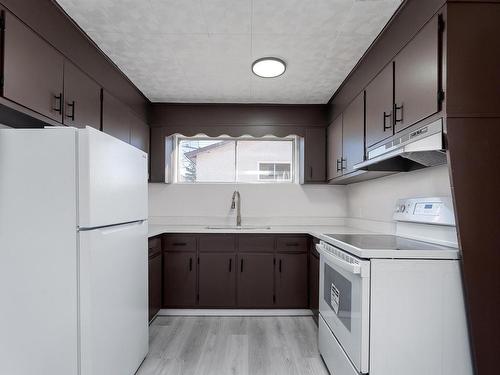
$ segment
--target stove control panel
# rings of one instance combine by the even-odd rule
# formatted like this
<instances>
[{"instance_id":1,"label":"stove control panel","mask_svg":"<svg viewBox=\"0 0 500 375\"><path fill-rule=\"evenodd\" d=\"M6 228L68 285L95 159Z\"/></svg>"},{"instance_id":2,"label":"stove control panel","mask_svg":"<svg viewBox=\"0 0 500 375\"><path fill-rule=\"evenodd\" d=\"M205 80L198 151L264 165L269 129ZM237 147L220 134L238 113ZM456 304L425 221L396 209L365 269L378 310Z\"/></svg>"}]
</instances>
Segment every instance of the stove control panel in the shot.
<instances>
[{"instance_id":1,"label":"stove control panel","mask_svg":"<svg viewBox=\"0 0 500 375\"><path fill-rule=\"evenodd\" d=\"M440 225L455 226L455 221L452 201L451 197L429 197L427 198L416 198L400 199L396 204L393 216L394 220L398 221L423 223Z\"/></svg>"}]
</instances>

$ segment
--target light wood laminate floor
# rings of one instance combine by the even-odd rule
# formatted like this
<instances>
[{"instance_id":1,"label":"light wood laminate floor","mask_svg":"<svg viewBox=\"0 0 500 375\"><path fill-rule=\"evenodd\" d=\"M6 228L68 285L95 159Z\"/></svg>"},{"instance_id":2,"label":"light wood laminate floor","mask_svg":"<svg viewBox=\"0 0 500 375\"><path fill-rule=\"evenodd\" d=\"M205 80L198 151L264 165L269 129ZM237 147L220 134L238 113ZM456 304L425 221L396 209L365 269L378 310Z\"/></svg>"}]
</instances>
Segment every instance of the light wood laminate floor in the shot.
<instances>
[{"instance_id":1,"label":"light wood laminate floor","mask_svg":"<svg viewBox=\"0 0 500 375\"><path fill-rule=\"evenodd\" d=\"M150 325L150 351L136 375L211 375L223 375L227 374L242 375L308 375L327 375L328 373L320 357L317 346L317 327L311 317L159 317Z\"/></svg>"}]
</instances>

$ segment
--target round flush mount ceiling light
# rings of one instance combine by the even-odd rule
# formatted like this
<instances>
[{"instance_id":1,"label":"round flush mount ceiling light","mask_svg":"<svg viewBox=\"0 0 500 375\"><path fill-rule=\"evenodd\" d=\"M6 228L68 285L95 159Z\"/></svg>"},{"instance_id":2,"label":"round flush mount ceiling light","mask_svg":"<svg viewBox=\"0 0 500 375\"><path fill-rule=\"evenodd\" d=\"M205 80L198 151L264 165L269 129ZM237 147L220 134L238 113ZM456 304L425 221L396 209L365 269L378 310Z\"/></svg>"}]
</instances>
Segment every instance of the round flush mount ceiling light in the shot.
<instances>
[{"instance_id":1,"label":"round flush mount ceiling light","mask_svg":"<svg viewBox=\"0 0 500 375\"><path fill-rule=\"evenodd\" d=\"M278 58L272 57L266 57L256 60L252 65L252 69L253 73L260 77L265 78L272 78L277 77L283 74L286 69L286 65L284 61Z\"/></svg>"}]
</instances>

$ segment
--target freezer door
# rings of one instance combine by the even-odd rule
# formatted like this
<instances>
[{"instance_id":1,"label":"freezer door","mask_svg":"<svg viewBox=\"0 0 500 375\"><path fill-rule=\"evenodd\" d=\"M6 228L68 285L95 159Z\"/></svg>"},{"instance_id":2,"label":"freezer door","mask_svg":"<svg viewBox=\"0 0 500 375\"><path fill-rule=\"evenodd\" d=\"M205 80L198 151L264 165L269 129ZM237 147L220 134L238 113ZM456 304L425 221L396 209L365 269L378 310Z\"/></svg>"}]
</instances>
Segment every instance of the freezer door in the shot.
<instances>
[{"instance_id":1,"label":"freezer door","mask_svg":"<svg viewBox=\"0 0 500 375\"><path fill-rule=\"evenodd\" d=\"M134 374L148 352L148 299L147 274L148 270L147 221L127 224L79 232L80 248L80 301L81 361L82 375L130 375Z\"/></svg>"},{"instance_id":2,"label":"freezer door","mask_svg":"<svg viewBox=\"0 0 500 375\"><path fill-rule=\"evenodd\" d=\"M91 228L147 219L148 164L147 154L128 144L95 129L88 127L78 131L79 162L79 228Z\"/></svg>"}]
</instances>

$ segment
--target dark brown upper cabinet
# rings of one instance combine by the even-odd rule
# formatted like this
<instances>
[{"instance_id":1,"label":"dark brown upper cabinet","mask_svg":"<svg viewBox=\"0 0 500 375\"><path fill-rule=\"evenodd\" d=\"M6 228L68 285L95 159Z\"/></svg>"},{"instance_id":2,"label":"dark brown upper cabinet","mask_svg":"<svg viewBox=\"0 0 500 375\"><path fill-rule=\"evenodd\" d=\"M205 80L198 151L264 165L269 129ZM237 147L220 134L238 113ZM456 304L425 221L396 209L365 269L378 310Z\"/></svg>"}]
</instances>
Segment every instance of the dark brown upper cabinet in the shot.
<instances>
[{"instance_id":1,"label":"dark brown upper cabinet","mask_svg":"<svg viewBox=\"0 0 500 375\"><path fill-rule=\"evenodd\" d=\"M308 277L307 260L307 252L300 254L278 254L276 257L277 268L275 273L276 283L276 302L275 306L279 308L307 308L308 304L307 275Z\"/></svg>"},{"instance_id":2,"label":"dark brown upper cabinet","mask_svg":"<svg viewBox=\"0 0 500 375\"><path fill-rule=\"evenodd\" d=\"M66 60L64 63L64 117L63 121L65 125L81 128L89 126L100 130L101 114L101 87L82 71L70 62Z\"/></svg>"},{"instance_id":3,"label":"dark brown upper cabinet","mask_svg":"<svg viewBox=\"0 0 500 375\"><path fill-rule=\"evenodd\" d=\"M163 252L163 303L164 307L191 307L195 305L197 301L196 287L197 273L197 264L196 253L192 252Z\"/></svg>"},{"instance_id":4,"label":"dark brown upper cabinet","mask_svg":"<svg viewBox=\"0 0 500 375\"><path fill-rule=\"evenodd\" d=\"M304 144L304 156L303 179L303 183L314 183L325 182L326 176L326 129L322 127L315 128L307 128L305 133Z\"/></svg>"},{"instance_id":5,"label":"dark brown upper cabinet","mask_svg":"<svg viewBox=\"0 0 500 375\"><path fill-rule=\"evenodd\" d=\"M342 151L341 166L342 174L347 174L354 171L354 165L363 161L364 159L364 131L365 127L364 118L365 108L364 93L362 91L346 109L343 114L342 125Z\"/></svg>"},{"instance_id":6,"label":"dark brown upper cabinet","mask_svg":"<svg viewBox=\"0 0 500 375\"><path fill-rule=\"evenodd\" d=\"M393 63L391 62L382 70L366 88L366 147L369 147L388 138L393 135Z\"/></svg>"},{"instance_id":7,"label":"dark brown upper cabinet","mask_svg":"<svg viewBox=\"0 0 500 375\"><path fill-rule=\"evenodd\" d=\"M149 154L149 149L150 129L148 125L138 118L132 114L130 132L130 144L143 151Z\"/></svg>"},{"instance_id":8,"label":"dark brown upper cabinet","mask_svg":"<svg viewBox=\"0 0 500 375\"><path fill-rule=\"evenodd\" d=\"M237 283L237 305L241 308L266 308L273 307L274 303L274 292L273 288L274 274L274 255L263 253L238 253L237 272L238 272Z\"/></svg>"},{"instance_id":9,"label":"dark brown upper cabinet","mask_svg":"<svg viewBox=\"0 0 500 375\"><path fill-rule=\"evenodd\" d=\"M41 114L55 121L62 122L63 104L63 81L64 57L45 41L9 12L5 12L4 57L4 80L3 93L4 97Z\"/></svg>"},{"instance_id":10,"label":"dark brown upper cabinet","mask_svg":"<svg viewBox=\"0 0 500 375\"><path fill-rule=\"evenodd\" d=\"M343 133L342 124L342 113L329 125L327 132L327 154L328 172L327 176L328 180L333 179L342 175L342 171L341 167L342 161L342 131Z\"/></svg>"},{"instance_id":11,"label":"dark brown upper cabinet","mask_svg":"<svg viewBox=\"0 0 500 375\"><path fill-rule=\"evenodd\" d=\"M102 118L102 130L106 133L115 137L125 142L130 143L131 127L129 109L117 99L106 91L103 91Z\"/></svg>"},{"instance_id":12,"label":"dark brown upper cabinet","mask_svg":"<svg viewBox=\"0 0 500 375\"><path fill-rule=\"evenodd\" d=\"M222 308L230 308L235 306L236 300L236 257L234 253L219 252L221 253L199 253L199 306L203 307Z\"/></svg>"},{"instance_id":13,"label":"dark brown upper cabinet","mask_svg":"<svg viewBox=\"0 0 500 375\"><path fill-rule=\"evenodd\" d=\"M439 18L435 15L403 49L395 58L395 95L394 116L395 132L398 132L439 111L440 99L439 88L439 32Z\"/></svg>"}]
</instances>

